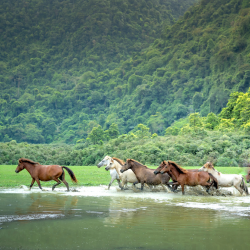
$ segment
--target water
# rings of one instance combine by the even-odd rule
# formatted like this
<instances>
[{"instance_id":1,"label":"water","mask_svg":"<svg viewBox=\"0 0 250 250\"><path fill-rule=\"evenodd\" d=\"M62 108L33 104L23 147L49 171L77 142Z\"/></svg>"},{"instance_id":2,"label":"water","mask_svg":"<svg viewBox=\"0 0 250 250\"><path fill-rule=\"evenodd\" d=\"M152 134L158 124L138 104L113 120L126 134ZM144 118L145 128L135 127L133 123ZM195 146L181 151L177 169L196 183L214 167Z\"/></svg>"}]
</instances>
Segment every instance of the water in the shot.
<instances>
[{"instance_id":1,"label":"water","mask_svg":"<svg viewBox=\"0 0 250 250\"><path fill-rule=\"evenodd\" d=\"M60 189L55 192L43 192L35 188L31 192L25 189L18 189L0 190L0 249L105 249L120 249L124 250L131 249L149 250L160 249L186 250L191 249L249 249L250 215L250 197L225 197L197 196L163 193L152 193L148 192L134 193L132 191L118 192L114 186L108 191L103 187L79 187L80 192L73 192L67 193Z\"/></svg>"}]
</instances>

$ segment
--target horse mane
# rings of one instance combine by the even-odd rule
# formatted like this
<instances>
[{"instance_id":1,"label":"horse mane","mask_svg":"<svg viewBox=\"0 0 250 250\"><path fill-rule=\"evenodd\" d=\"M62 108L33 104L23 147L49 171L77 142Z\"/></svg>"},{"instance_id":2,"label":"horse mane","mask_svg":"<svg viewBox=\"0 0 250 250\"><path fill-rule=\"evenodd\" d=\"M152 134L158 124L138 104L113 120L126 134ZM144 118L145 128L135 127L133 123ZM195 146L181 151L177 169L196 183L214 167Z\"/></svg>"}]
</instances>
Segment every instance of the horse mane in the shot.
<instances>
[{"instance_id":1,"label":"horse mane","mask_svg":"<svg viewBox=\"0 0 250 250\"><path fill-rule=\"evenodd\" d=\"M208 162L204 165L208 166L206 167L209 168L215 171L215 173L216 171L218 175L222 174L217 170L216 170L211 162Z\"/></svg>"},{"instance_id":2,"label":"horse mane","mask_svg":"<svg viewBox=\"0 0 250 250\"><path fill-rule=\"evenodd\" d=\"M173 161L167 161L174 166L180 173L184 173L184 174L188 172L187 170L181 167L176 163Z\"/></svg>"},{"instance_id":3,"label":"horse mane","mask_svg":"<svg viewBox=\"0 0 250 250\"><path fill-rule=\"evenodd\" d=\"M40 163L32 161L32 160L24 158L20 158L19 161L20 162L27 162L33 164L40 164Z\"/></svg>"},{"instance_id":4,"label":"horse mane","mask_svg":"<svg viewBox=\"0 0 250 250\"><path fill-rule=\"evenodd\" d=\"M124 161L118 158L114 157L112 159L116 161L122 166L124 165Z\"/></svg>"},{"instance_id":5,"label":"horse mane","mask_svg":"<svg viewBox=\"0 0 250 250\"><path fill-rule=\"evenodd\" d=\"M142 163L139 162L133 159L127 159L134 162L140 165L141 166L148 168L147 167L147 166L142 164Z\"/></svg>"}]
</instances>

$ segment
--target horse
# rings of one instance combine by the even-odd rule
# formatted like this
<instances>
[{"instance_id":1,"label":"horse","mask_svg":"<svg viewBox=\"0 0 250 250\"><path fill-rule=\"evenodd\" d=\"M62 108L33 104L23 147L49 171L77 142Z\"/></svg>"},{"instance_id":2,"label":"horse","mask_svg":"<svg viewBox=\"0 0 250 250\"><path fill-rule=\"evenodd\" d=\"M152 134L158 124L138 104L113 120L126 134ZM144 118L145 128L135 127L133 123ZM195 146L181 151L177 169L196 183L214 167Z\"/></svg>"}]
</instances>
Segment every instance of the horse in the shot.
<instances>
[{"instance_id":1,"label":"horse","mask_svg":"<svg viewBox=\"0 0 250 250\"><path fill-rule=\"evenodd\" d=\"M154 173L154 169L150 169L146 166L132 159L127 159L125 163L122 167L120 171L122 173L131 169L134 173L136 175L137 181L133 183L134 187L136 183L141 183L141 190L143 190L144 184L151 185L161 185L165 191L167 189L164 185L171 189L168 183L170 179L170 177L168 174L162 175L155 175Z\"/></svg>"},{"instance_id":2,"label":"horse","mask_svg":"<svg viewBox=\"0 0 250 250\"><path fill-rule=\"evenodd\" d=\"M246 182L249 183L250 181L250 168L247 172L246 178Z\"/></svg>"},{"instance_id":3,"label":"horse","mask_svg":"<svg viewBox=\"0 0 250 250\"><path fill-rule=\"evenodd\" d=\"M40 181L49 181L53 180L57 182L56 184L52 186L52 191L54 190L57 185L61 184L61 180L64 183L67 188L67 191L69 191L69 186L65 179L65 174L64 169L67 171L70 176L72 181L76 183L78 182L72 170L67 167L58 165L42 165L39 163L28 159L22 158L20 158L16 169L15 172L18 173L24 169L26 169L30 174L32 178L32 181L30 185L30 191L32 187L35 181L36 181L40 189L43 190L41 186Z\"/></svg>"},{"instance_id":4,"label":"horse","mask_svg":"<svg viewBox=\"0 0 250 250\"><path fill-rule=\"evenodd\" d=\"M185 194L184 190L184 186L186 185L191 186L195 186L199 185L207 187L206 191L208 192L210 187L213 185L217 188L218 188L217 181L215 177L213 175L206 172L194 171L189 171L177 165L175 162L171 161L164 161L158 166L163 168L160 172L162 174L167 173L171 176L172 180L177 180L172 184L177 184L181 185L183 195ZM212 182L209 181L212 180Z\"/></svg>"},{"instance_id":5,"label":"horse","mask_svg":"<svg viewBox=\"0 0 250 250\"><path fill-rule=\"evenodd\" d=\"M160 165L157 169L155 169L154 173L155 175L159 174L164 167L164 165ZM177 192L177 189L179 185L172 185L172 191ZM188 169L188 171L194 172L198 172L200 170L198 169ZM174 178L176 177L175 176L172 176L171 179L175 182L178 180Z\"/></svg>"},{"instance_id":6,"label":"horse","mask_svg":"<svg viewBox=\"0 0 250 250\"><path fill-rule=\"evenodd\" d=\"M108 170L110 170L115 169L118 174L120 179L122 182L121 186L119 187L123 190L124 190L124 186L127 185L128 181L129 183L133 183L138 182L138 178L137 180L136 176L132 170L130 169L123 173L121 173L121 169L124 164L124 162L117 158L113 157L114 158L111 158L109 163L105 169Z\"/></svg>"},{"instance_id":7,"label":"horse","mask_svg":"<svg viewBox=\"0 0 250 250\"><path fill-rule=\"evenodd\" d=\"M116 169L111 168L113 169L109 169L110 171L111 180L108 186L108 189L110 189L110 187L115 179L116 180L117 180L119 187L121 188L120 178L117 171L116 170ZM97 164L98 169L99 168L103 166L106 166L107 167L110 163L112 159L112 157L108 156L108 155L104 157L102 161ZM124 163L121 159L120 162L123 162ZM105 168L107 171L109 170Z\"/></svg>"},{"instance_id":8,"label":"horse","mask_svg":"<svg viewBox=\"0 0 250 250\"><path fill-rule=\"evenodd\" d=\"M244 181L244 179L241 175L233 174L222 174L222 173L217 171L213 166L211 162L207 162L206 164L202 166L199 170L201 171L205 171L213 175L218 181L218 185L221 187L229 187L233 186L239 191L241 195L242 195L244 191L247 195L248 193L248 189Z\"/></svg>"}]
</instances>

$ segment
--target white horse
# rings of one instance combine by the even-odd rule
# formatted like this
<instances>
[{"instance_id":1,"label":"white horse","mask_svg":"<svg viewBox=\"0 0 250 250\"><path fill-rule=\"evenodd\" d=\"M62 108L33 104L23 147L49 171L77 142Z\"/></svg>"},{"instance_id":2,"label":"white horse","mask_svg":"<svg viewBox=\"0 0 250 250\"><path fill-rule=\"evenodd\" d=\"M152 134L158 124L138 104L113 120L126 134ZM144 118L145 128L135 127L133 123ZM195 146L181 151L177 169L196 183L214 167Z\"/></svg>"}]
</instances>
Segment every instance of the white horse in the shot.
<instances>
[{"instance_id":1,"label":"white horse","mask_svg":"<svg viewBox=\"0 0 250 250\"><path fill-rule=\"evenodd\" d=\"M105 168L107 171L110 170L111 180L108 186L108 189L110 189L110 187L115 179L116 180L117 180L119 186L121 189L121 185L119 176L115 168L111 169L107 169ZM99 168L103 166L104 166L108 167L106 166L110 165L110 160L113 159L109 156L105 156L103 160L97 164L98 169Z\"/></svg>"},{"instance_id":2,"label":"white horse","mask_svg":"<svg viewBox=\"0 0 250 250\"><path fill-rule=\"evenodd\" d=\"M109 161L109 163L105 169L108 170L110 170L115 169L118 174L121 181L122 182L120 188L123 190L127 183L133 183L138 182L138 178L137 180L136 176L132 170L130 169L127 171L123 173L120 172L121 169L124 164L124 162L123 161L119 159L114 157L112 159L110 156Z\"/></svg>"},{"instance_id":3,"label":"white horse","mask_svg":"<svg viewBox=\"0 0 250 250\"><path fill-rule=\"evenodd\" d=\"M216 178L218 182L218 186L223 187L229 187L233 186L239 191L241 195L242 195L244 191L247 195L248 193L248 189L244 181L244 179L241 175L233 174L222 174L222 173L217 171L210 162L207 162L204 166L199 169L201 171L205 171L211 174Z\"/></svg>"}]
</instances>

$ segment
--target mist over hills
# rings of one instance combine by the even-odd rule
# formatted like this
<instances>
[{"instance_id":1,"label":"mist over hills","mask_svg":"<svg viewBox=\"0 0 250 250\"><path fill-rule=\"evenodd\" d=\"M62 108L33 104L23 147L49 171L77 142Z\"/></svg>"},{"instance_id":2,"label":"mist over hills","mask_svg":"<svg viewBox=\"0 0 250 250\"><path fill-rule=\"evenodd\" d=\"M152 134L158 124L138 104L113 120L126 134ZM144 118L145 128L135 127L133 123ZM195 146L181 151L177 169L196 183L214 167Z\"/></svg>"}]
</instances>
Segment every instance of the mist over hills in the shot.
<instances>
[{"instance_id":1,"label":"mist over hills","mask_svg":"<svg viewBox=\"0 0 250 250\"><path fill-rule=\"evenodd\" d=\"M226 104L231 91L245 91L249 88L250 74L250 49L249 45L250 15L250 2L245 0L204 0L195 4L196 1L153 0L101 1L38 1L0 1L0 28L1 32L0 43L0 141L14 140L35 143L65 142L73 143L82 138L86 138L88 133L99 124L106 130L113 123L117 124L121 133L126 133L140 123L146 124L153 133L163 134L165 129L176 120L198 110L203 116L211 112L218 113Z\"/></svg>"}]
</instances>

